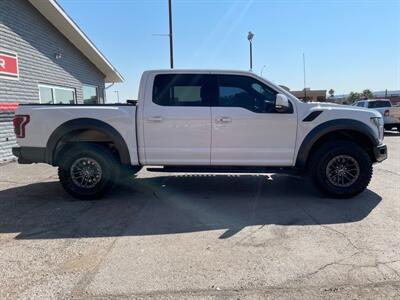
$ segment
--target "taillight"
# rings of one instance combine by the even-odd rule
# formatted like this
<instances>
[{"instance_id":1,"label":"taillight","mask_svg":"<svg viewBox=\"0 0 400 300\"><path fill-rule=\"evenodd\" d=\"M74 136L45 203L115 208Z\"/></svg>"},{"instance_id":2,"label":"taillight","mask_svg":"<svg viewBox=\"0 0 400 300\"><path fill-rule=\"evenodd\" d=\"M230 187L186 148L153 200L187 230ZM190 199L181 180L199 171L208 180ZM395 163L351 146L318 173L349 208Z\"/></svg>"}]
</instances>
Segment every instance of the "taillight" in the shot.
<instances>
[{"instance_id":1,"label":"taillight","mask_svg":"<svg viewBox=\"0 0 400 300\"><path fill-rule=\"evenodd\" d=\"M384 116L387 117L390 115L390 111L389 110L385 110L384 112Z\"/></svg>"},{"instance_id":2,"label":"taillight","mask_svg":"<svg viewBox=\"0 0 400 300\"><path fill-rule=\"evenodd\" d=\"M30 120L30 116L28 115L15 115L13 119L14 132L15 132L17 138L25 138L25 127L29 122Z\"/></svg>"}]
</instances>

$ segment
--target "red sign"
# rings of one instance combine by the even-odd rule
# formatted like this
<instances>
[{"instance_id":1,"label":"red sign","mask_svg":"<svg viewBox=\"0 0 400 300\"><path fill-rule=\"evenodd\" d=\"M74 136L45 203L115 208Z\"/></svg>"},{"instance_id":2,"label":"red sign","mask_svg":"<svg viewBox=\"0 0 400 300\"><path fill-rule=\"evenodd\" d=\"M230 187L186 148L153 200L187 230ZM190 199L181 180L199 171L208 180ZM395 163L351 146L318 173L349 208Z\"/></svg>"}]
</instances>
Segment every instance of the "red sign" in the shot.
<instances>
[{"instance_id":1,"label":"red sign","mask_svg":"<svg viewBox=\"0 0 400 300\"><path fill-rule=\"evenodd\" d=\"M1 78L12 79L18 79L19 75L18 68L18 58L16 53L7 52L7 51L0 50L0 76Z\"/></svg>"},{"instance_id":2,"label":"red sign","mask_svg":"<svg viewBox=\"0 0 400 300\"><path fill-rule=\"evenodd\" d=\"M6 102L0 102L0 112L3 111L15 111L17 109L18 103Z\"/></svg>"}]
</instances>

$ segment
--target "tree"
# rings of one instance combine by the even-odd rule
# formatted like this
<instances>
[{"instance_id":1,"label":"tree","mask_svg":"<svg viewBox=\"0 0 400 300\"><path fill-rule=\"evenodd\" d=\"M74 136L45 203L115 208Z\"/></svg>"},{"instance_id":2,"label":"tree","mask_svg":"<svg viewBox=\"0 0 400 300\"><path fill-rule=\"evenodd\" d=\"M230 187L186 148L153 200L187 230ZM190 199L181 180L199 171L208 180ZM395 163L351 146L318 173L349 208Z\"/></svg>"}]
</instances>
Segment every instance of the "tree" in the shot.
<instances>
[{"instance_id":1,"label":"tree","mask_svg":"<svg viewBox=\"0 0 400 300\"><path fill-rule=\"evenodd\" d=\"M363 98L368 99L374 98L373 97L373 93L370 91L372 90L366 89L364 90L363 90L362 94L361 94Z\"/></svg>"},{"instance_id":2,"label":"tree","mask_svg":"<svg viewBox=\"0 0 400 300\"><path fill-rule=\"evenodd\" d=\"M356 92L350 92L350 93L347 100L348 100L349 104L351 104L361 99L361 94Z\"/></svg>"},{"instance_id":3,"label":"tree","mask_svg":"<svg viewBox=\"0 0 400 300\"><path fill-rule=\"evenodd\" d=\"M333 89L330 89L328 92L331 98L332 96L333 98L335 91Z\"/></svg>"}]
</instances>

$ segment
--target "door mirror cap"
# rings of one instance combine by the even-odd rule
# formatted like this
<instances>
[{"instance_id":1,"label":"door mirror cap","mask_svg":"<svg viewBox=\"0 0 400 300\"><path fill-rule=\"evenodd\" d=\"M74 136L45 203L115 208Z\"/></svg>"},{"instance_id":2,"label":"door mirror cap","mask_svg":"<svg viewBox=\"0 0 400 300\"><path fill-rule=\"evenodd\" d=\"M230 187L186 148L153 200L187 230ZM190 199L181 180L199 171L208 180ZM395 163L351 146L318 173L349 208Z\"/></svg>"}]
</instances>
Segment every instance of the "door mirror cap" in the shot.
<instances>
[{"instance_id":1,"label":"door mirror cap","mask_svg":"<svg viewBox=\"0 0 400 300\"><path fill-rule=\"evenodd\" d=\"M280 93L276 95L275 109L279 112L284 112L289 110L290 108L289 100L288 99L286 95Z\"/></svg>"}]
</instances>

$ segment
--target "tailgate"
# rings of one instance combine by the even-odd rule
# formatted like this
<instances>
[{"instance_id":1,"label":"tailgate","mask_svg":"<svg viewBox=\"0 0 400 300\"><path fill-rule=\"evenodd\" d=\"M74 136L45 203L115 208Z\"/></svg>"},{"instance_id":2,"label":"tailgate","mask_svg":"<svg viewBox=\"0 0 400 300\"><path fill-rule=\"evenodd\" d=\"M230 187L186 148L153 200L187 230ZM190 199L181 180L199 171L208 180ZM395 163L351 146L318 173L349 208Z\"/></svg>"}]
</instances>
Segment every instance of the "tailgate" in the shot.
<instances>
[{"instance_id":1,"label":"tailgate","mask_svg":"<svg viewBox=\"0 0 400 300\"><path fill-rule=\"evenodd\" d=\"M400 107L391 107L390 111L389 113L392 118L397 118L395 119L400 120Z\"/></svg>"}]
</instances>

